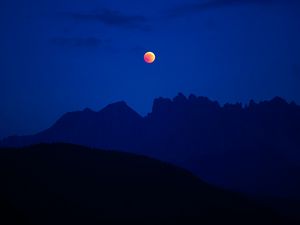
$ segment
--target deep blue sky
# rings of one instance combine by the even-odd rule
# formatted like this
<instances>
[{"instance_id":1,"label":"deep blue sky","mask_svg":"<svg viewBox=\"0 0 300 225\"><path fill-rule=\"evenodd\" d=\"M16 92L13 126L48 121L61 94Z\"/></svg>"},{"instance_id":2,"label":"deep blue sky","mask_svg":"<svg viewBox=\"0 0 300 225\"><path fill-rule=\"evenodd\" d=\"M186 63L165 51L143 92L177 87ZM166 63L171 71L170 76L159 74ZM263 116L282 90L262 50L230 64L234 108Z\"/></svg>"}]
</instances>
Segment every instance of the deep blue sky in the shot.
<instances>
[{"instance_id":1,"label":"deep blue sky","mask_svg":"<svg viewBox=\"0 0 300 225\"><path fill-rule=\"evenodd\" d=\"M160 96L173 97L178 93L204 95L221 103L238 101L246 103L249 99L260 100L271 99L275 94L300 103L300 5L299 1L281 0L156 0L149 1L133 0L117 0L0 0L0 103L0 138L12 134L31 134L49 126L65 112L83 109L87 107L98 110L107 104L123 99L132 107L143 115L150 111L153 98ZM148 50L155 52L158 59L151 66L143 62L143 53Z\"/></svg>"}]
</instances>

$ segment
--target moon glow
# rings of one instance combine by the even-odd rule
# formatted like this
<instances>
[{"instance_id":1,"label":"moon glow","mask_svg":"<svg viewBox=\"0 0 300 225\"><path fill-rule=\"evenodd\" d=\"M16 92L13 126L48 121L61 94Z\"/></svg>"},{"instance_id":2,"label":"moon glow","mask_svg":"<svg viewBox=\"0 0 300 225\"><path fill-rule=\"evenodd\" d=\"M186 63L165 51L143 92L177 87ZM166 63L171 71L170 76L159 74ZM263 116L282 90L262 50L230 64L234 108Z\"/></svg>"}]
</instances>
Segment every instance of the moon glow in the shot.
<instances>
[{"instance_id":1,"label":"moon glow","mask_svg":"<svg viewBox=\"0 0 300 225\"><path fill-rule=\"evenodd\" d=\"M153 63L155 60L155 54L152 52L146 52L144 55L144 61L149 64Z\"/></svg>"}]
</instances>

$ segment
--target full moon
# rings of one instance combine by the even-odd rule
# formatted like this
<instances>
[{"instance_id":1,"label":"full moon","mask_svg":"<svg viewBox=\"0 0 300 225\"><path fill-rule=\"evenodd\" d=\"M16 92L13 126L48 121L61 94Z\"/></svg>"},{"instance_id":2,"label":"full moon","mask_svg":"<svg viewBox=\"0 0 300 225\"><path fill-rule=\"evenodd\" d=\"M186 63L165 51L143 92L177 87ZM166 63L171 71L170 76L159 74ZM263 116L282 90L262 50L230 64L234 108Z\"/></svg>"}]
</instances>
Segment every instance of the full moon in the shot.
<instances>
[{"instance_id":1,"label":"full moon","mask_svg":"<svg viewBox=\"0 0 300 225\"><path fill-rule=\"evenodd\" d=\"M152 52L146 52L144 55L144 60L145 62L150 64L154 62L155 60L155 54Z\"/></svg>"}]
</instances>

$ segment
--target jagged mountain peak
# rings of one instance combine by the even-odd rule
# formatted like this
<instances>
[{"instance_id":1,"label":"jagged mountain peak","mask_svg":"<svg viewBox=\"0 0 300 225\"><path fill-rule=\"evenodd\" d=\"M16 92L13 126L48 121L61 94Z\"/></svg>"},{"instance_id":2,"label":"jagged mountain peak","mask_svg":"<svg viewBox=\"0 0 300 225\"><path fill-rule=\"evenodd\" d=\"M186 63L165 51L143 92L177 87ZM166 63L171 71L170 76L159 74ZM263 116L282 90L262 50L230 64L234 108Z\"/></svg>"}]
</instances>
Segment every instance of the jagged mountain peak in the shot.
<instances>
[{"instance_id":1,"label":"jagged mountain peak","mask_svg":"<svg viewBox=\"0 0 300 225\"><path fill-rule=\"evenodd\" d=\"M213 101L206 97L202 96L197 97L197 96L192 94L187 97L181 93L177 93L179 94L173 98L173 99L160 97L153 100L152 112L149 114L153 114L168 113L172 111L189 110L192 108L197 107L219 109L220 107L219 103L217 101Z\"/></svg>"},{"instance_id":2,"label":"jagged mountain peak","mask_svg":"<svg viewBox=\"0 0 300 225\"><path fill-rule=\"evenodd\" d=\"M81 112L95 112L93 110L87 107L88 108L86 108Z\"/></svg>"},{"instance_id":3,"label":"jagged mountain peak","mask_svg":"<svg viewBox=\"0 0 300 225\"><path fill-rule=\"evenodd\" d=\"M106 106L101 110L99 111L105 110L103 109L112 110L122 110L130 108L125 101L119 101L109 104Z\"/></svg>"},{"instance_id":4,"label":"jagged mountain peak","mask_svg":"<svg viewBox=\"0 0 300 225\"><path fill-rule=\"evenodd\" d=\"M110 115L113 116L123 116L127 117L130 116L135 117L141 119L142 119L142 116L140 115L134 110L130 107L128 105L125 101L119 101L108 105L101 110L100 109L99 113L104 114Z\"/></svg>"}]
</instances>

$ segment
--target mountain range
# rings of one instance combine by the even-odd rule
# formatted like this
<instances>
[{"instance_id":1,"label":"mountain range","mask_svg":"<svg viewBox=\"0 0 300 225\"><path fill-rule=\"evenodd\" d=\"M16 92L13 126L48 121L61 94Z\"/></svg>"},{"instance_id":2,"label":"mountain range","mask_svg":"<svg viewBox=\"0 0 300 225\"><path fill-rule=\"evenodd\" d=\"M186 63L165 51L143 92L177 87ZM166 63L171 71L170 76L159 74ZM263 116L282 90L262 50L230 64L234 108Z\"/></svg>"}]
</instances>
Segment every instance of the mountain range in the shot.
<instances>
[{"instance_id":1,"label":"mountain range","mask_svg":"<svg viewBox=\"0 0 300 225\"><path fill-rule=\"evenodd\" d=\"M207 182L225 188L258 196L281 197L300 200L300 107L294 103L289 103L277 96L271 100L258 103L251 101L244 106L240 103L222 105L205 97L198 97L194 95L187 97L179 93L174 99L158 98L154 100L152 111L144 117L140 116L123 101L111 104L99 111L94 111L90 109L66 113L49 128L34 135L26 136L14 136L6 138L0 142L1 147L18 147L41 143L54 143L59 142L76 144L105 149L113 149L153 157L183 167Z\"/></svg>"}]
</instances>

